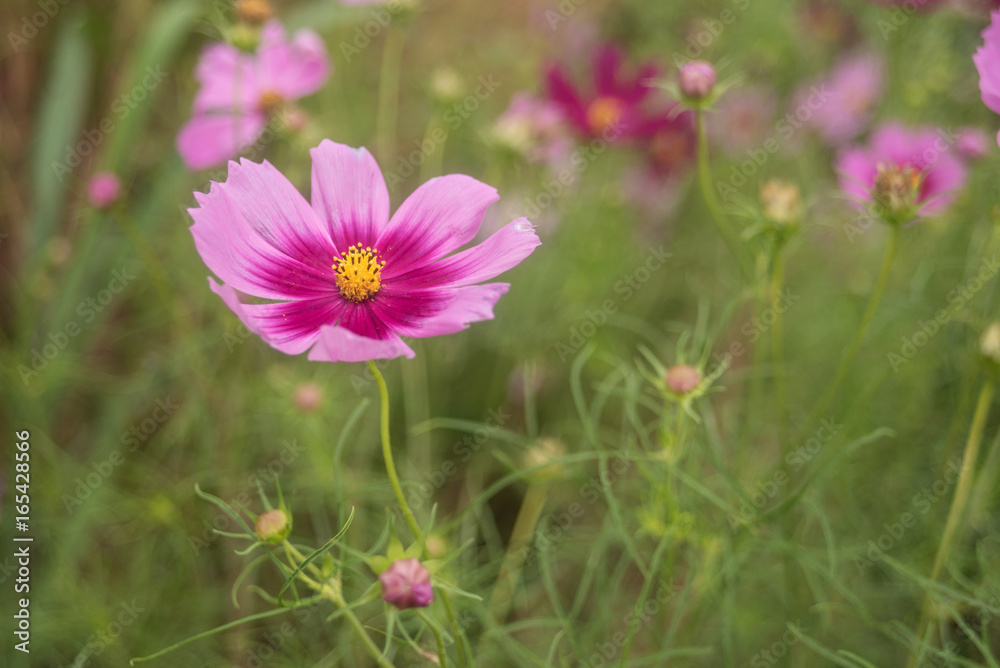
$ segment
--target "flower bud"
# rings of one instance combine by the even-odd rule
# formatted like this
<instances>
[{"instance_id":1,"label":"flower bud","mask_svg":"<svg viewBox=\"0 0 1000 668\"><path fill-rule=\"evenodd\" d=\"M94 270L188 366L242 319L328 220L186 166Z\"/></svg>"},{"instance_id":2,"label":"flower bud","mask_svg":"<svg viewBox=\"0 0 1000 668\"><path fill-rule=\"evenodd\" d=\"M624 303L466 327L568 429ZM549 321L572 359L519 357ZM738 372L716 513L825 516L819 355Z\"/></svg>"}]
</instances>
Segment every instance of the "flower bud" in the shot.
<instances>
[{"instance_id":1,"label":"flower bud","mask_svg":"<svg viewBox=\"0 0 1000 668\"><path fill-rule=\"evenodd\" d=\"M697 369L689 365L675 365L668 369L666 375L666 384L668 388L672 393L680 395L688 394L697 388L701 380L701 374Z\"/></svg>"},{"instance_id":2,"label":"flower bud","mask_svg":"<svg viewBox=\"0 0 1000 668\"><path fill-rule=\"evenodd\" d=\"M689 61L680 67L679 74L680 91L687 99L698 101L702 100L709 96L714 89L717 78L716 72L712 65L704 61Z\"/></svg>"},{"instance_id":3,"label":"flower bud","mask_svg":"<svg viewBox=\"0 0 1000 668\"><path fill-rule=\"evenodd\" d=\"M267 21L272 16L273 12L270 3L266 0L239 0L235 8L236 14L239 20L244 23L255 26L261 25Z\"/></svg>"},{"instance_id":4,"label":"flower bud","mask_svg":"<svg viewBox=\"0 0 1000 668\"><path fill-rule=\"evenodd\" d=\"M260 540L267 543L279 543L287 537L291 529L291 524L288 517L284 511L279 509L273 509L265 512L258 517L255 526L255 533Z\"/></svg>"},{"instance_id":5,"label":"flower bud","mask_svg":"<svg viewBox=\"0 0 1000 668\"><path fill-rule=\"evenodd\" d=\"M89 203L94 207L98 209L106 209L119 199L121 191L121 184L117 176L111 172L104 171L94 174L90 179L87 186L87 191Z\"/></svg>"},{"instance_id":6,"label":"flower bud","mask_svg":"<svg viewBox=\"0 0 1000 668\"><path fill-rule=\"evenodd\" d=\"M793 184L777 179L770 179L762 188L760 198L764 214L768 219L782 226L793 225L799 221L801 214L801 201L799 189Z\"/></svg>"},{"instance_id":7,"label":"flower bud","mask_svg":"<svg viewBox=\"0 0 1000 668\"><path fill-rule=\"evenodd\" d=\"M526 469L542 466L528 475L533 482L544 482L556 477L562 472L562 466L558 463L550 463L555 459L566 455L566 448L562 442L554 438L543 438L525 452L523 462Z\"/></svg>"},{"instance_id":8,"label":"flower bud","mask_svg":"<svg viewBox=\"0 0 1000 668\"><path fill-rule=\"evenodd\" d=\"M321 405L323 398L322 390L319 385L314 382L305 382L298 385L294 391L294 402L297 408L304 413L314 412Z\"/></svg>"},{"instance_id":9,"label":"flower bud","mask_svg":"<svg viewBox=\"0 0 1000 668\"><path fill-rule=\"evenodd\" d=\"M1000 365L1000 322L992 322L983 333L980 340L980 352L983 357L994 364Z\"/></svg>"},{"instance_id":10,"label":"flower bud","mask_svg":"<svg viewBox=\"0 0 1000 668\"><path fill-rule=\"evenodd\" d=\"M887 223L906 223L916 217L918 209L918 199L925 174L922 171L909 165L901 167L893 165L887 166L880 163L877 167L872 194L874 203L880 208L879 212Z\"/></svg>"},{"instance_id":11,"label":"flower bud","mask_svg":"<svg viewBox=\"0 0 1000 668\"><path fill-rule=\"evenodd\" d=\"M967 127L959 130L956 146L958 153L969 160L977 160L983 158L988 154L990 141L985 132L978 128L972 127Z\"/></svg>"},{"instance_id":12,"label":"flower bud","mask_svg":"<svg viewBox=\"0 0 1000 668\"><path fill-rule=\"evenodd\" d=\"M379 577L382 587L382 599L400 609L404 609L416 607L426 607L433 601L434 597L428 569L415 558L395 560Z\"/></svg>"},{"instance_id":13,"label":"flower bud","mask_svg":"<svg viewBox=\"0 0 1000 668\"><path fill-rule=\"evenodd\" d=\"M447 105L451 104L460 100L465 89L463 80L457 71L453 67L443 66L436 69L431 73L429 86L431 94L435 100L442 104Z\"/></svg>"}]
</instances>

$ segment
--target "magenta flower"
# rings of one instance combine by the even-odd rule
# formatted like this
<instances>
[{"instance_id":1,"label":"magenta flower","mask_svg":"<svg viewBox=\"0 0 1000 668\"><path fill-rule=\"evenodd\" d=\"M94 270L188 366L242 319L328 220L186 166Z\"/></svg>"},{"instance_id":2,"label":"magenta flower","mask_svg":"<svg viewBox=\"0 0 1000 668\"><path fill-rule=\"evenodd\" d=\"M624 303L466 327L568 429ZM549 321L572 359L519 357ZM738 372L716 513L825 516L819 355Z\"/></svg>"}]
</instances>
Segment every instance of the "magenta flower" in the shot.
<instances>
[{"instance_id":1,"label":"magenta flower","mask_svg":"<svg viewBox=\"0 0 1000 668\"><path fill-rule=\"evenodd\" d=\"M1000 114L1000 10L991 13L991 24L981 33L985 43L976 52L973 57L980 79L979 85L983 102L987 107L996 113ZM997 140L1000 145L1000 133Z\"/></svg>"},{"instance_id":2,"label":"magenta flower","mask_svg":"<svg viewBox=\"0 0 1000 668\"><path fill-rule=\"evenodd\" d=\"M88 201L95 209L106 209L119 199L121 191L121 182L113 172L103 171L94 174L88 182L87 189Z\"/></svg>"},{"instance_id":3,"label":"magenta flower","mask_svg":"<svg viewBox=\"0 0 1000 668\"><path fill-rule=\"evenodd\" d=\"M353 362L415 355L399 336L426 337L458 332L476 321L493 319L493 306L510 285L503 282L478 285L519 264L540 242L526 218L515 220L477 246L445 257L474 238L487 208L499 198L495 189L465 175L450 175L427 181L410 196L390 219L387 187L376 162L368 152L325 140L312 151L312 206L270 163L231 162L227 182L212 184L209 194L195 193L199 208L190 209L196 246L207 266L226 284L220 285L210 278L210 286L249 328L274 348L291 355L309 350L309 360ZM236 291L266 300L270 303L242 303Z\"/></svg>"},{"instance_id":4,"label":"magenta flower","mask_svg":"<svg viewBox=\"0 0 1000 668\"><path fill-rule=\"evenodd\" d=\"M578 133L586 138L602 138L609 141L621 141L648 138L670 120L666 111L653 112L646 107L654 90L648 84L659 73L653 64L643 64L632 78L623 73L623 55L615 46L603 46L595 52L593 63L593 85L591 90L581 92L570 80L560 66L552 65L547 72L548 97L561 107L563 112Z\"/></svg>"},{"instance_id":5,"label":"magenta flower","mask_svg":"<svg viewBox=\"0 0 1000 668\"><path fill-rule=\"evenodd\" d=\"M434 597L428 569L415 558L394 560L389 567L379 575L382 588L382 599L399 609L419 607L427 607L433 601Z\"/></svg>"},{"instance_id":6,"label":"magenta flower","mask_svg":"<svg viewBox=\"0 0 1000 668\"><path fill-rule=\"evenodd\" d=\"M874 130L868 147L856 147L842 151L837 160L837 166L843 191L853 198L858 206L873 204L917 215L935 215L945 210L965 183L966 170L961 160L951 153L955 138L936 128L907 128L897 123L886 123Z\"/></svg>"},{"instance_id":7,"label":"magenta flower","mask_svg":"<svg viewBox=\"0 0 1000 668\"><path fill-rule=\"evenodd\" d=\"M223 164L228 159L235 157L255 143L273 117L281 115L286 104L319 90L328 78L331 68L325 46L317 34L309 30L300 30L290 42L281 23L273 19L262 28L260 45L255 53L246 53L229 44L216 44L205 49L195 71L200 87L193 104L193 116L182 128L177 138L177 149L189 169L196 170Z\"/></svg>"},{"instance_id":8,"label":"magenta flower","mask_svg":"<svg viewBox=\"0 0 1000 668\"><path fill-rule=\"evenodd\" d=\"M883 92L884 65L882 59L871 54L860 53L845 57L838 61L825 79L818 84L819 90L826 94L826 98L815 109L810 108L812 114L809 122L830 145L837 146L854 139L863 132L870 122ZM796 99L804 101L811 93L813 86L805 86ZM802 104L797 104L798 108L803 108Z\"/></svg>"}]
</instances>

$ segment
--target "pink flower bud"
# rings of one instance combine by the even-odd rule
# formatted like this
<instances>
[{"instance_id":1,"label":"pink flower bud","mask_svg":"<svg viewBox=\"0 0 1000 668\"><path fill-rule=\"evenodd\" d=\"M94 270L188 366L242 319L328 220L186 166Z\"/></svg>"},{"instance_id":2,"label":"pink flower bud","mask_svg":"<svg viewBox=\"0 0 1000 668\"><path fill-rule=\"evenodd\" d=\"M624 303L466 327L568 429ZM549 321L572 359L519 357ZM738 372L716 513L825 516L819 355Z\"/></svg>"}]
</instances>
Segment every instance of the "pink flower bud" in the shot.
<instances>
[{"instance_id":1,"label":"pink flower bud","mask_svg":"<svg viewBox=\"0 0 1000 668\"><path fill-rule=\"evenodd\" d=\"M255 534L263 541L269 543L278 543L285 539L290 531L291 527L287 515L283 510L277 509L273 509L265 512L258 517L255 526Z\"/></svg>"},{"instance_id":2,"label":"pink flower bud","mask_svg":"<svg viewBox=\"0 0 1000 668\"><path fill-rule=\"evenodd\" d=\"M117 176L113 173L104 171L94 174L89 181L87 187L88 198L91 205L98 209L105 209L118 200L121 190L121 185Z\"/></svg>"},{"instance_id":3,"label":"pink flower bud","mask_svg":"<svg viewBox=\"0 0 1000 668\"><path fill-rule=\"evenodd\" d=\"M382 599L400 609L404 609L416 607L426 607L432 602L434 597L428 569L415 558L396 560L384 571L380 574L379 578L382 585Z\"/></svg>"},{"instance_id":4,"label":"pink flower bud","mask_svg":"<svg viewBox=\"0 0 1000 668\"><path fill-rule=\"evenodd\" d=\"M695 368L688 365L675 365L668 369L666 376L666 383L669 390L674 393L682 395L693 391L701 381L701 373Z\"/></svg>"},{"instance_id":5,"label":"pink flower bud","mask_svg":"<svg viewBox=\"0 0 1000 668\"><path fill-rule=\"evenodd\" d=\"M681 66L679 72L679 81L681 93L686 97L695 100L701 100L710 95L714 88L717 80L716 73L712 65L703 61L691 61Z\"/></svg>"},{"instance_id":6,"label":"pink flower bud","mask_svg":"<svg viewBox=\"0 0 1000 668\"><path fill-rule=\"evenodd\" d=\"M322 390L319 385L313 382L305 382L298 385L294 391L294 403L299 410L305 413L313 412L321 405L323 398Z\"/></svg>"}]
</instances>

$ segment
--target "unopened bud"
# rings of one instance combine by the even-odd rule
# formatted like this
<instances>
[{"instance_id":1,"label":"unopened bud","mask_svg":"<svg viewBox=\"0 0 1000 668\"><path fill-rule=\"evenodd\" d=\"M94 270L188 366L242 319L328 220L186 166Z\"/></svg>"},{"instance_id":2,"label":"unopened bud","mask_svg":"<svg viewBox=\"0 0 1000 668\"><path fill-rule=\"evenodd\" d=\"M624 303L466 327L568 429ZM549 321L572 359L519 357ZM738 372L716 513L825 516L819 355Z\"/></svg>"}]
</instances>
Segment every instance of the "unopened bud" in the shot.
<instances>
[{"instance_id":1,"label":"unopened bud","mask_svg":"<svg viewBox=\"0 0 1000 668\"><path fill-rule=\"evenodd\" d=\"M542 438L525 452L523 461L525 468L531 468L542 467L528 474L533 482L544 482L558 476L562 471L562 465L553 461L565 455L567 450L562 442L554 438Z\"/></svg>"},{"instance_id":2,"label":"unopened bud","mask_svg":"<svg viewBox=\"0 0 1000 668\"><path fill-rule=\"evenodd\" d=\"M980 340L980 352L984 358L1000 366L1000 322L992 322L983 333Z\"/></svg>"},{"instance_id":3,"label":"unopened bud","mask_svg":"<svg viewBox=\"0 0 1000 668\"><path fill-rule=\"evenodd\" d=\"M430 92L435 99L442 104L450 104L457 101L461 98L464 91L464 83L461 77L454 68L446 66L436 68L431 74L430 81Z\"/></svg>"},{"instance_id":4,"label":"unopened bud","mask_svg":"<svg viewBox=\"0 0 1000 668\"><path fill-rule=\"evenodd\" d=\"M791 225L799 221L801 214L801 201L799 188L793 184L777 179L771 179L762 188L760 197L764 215L773 222L784 226Z\"/></svg>"},{"instance_id":5,"label":"unopened bud","mask_svg":"<svg viewBox=\"0 0 1000 668\"><path fill-rule=\"evenodd\" d=\"M681 93L688 99L698 101L702 100L709 96L714 89L717 79L716 71L712 65L704 61L689 61L680 67L678 76Z\"/></svg>"},{"instance_id":6,"label":"unopened bud","mask_svg":"<svg viewBox=\"0 0 1000 668\"><path fill-rule=\"evenodd\" d=\"M382 599L400 609L419 607L426 607L432 602L434 597L428 569L415 558L395 560L379 577L382 587Z\"/></svg>"},{"instance_id":7,"label":"unopened bud","mask_svg":"<svg viewBox=\"0 0 1000 668\"><path fill-rule=\"evenodd\" d=\"M880 163L877 167L872 196L886 222L895 223L906 223L916 217L918 209L918 199L925 174L922 171L909 165L899 167L894 165L888 166Z\"/></svg>"},{"instance_id":8,"label":"unopened bud","mask_svg":"<svg viewBox=\"0 0 1000 668\"><path fill-rule=\"evenodd\" d=\"M118 178L114 173L105 171L94 174L89 181L87 187L88 200L93 207L99 209L107 209L119 199L121 191L121 184Z\"/></svg>"},{"instance_id":9,"label":"unopened bud","mask_svg":"<svg viewBox=\"0 0 1000 668\"><path fill-rule=\"evenodd\" d=\"M314 382L305 382L298 385L294 391L294 403L299 410L305 413L313 412L321 405L323 398L322 390L318 384Z\"/></svg>"},{"instance_id":10,"label":"unopened bud","mask_svg":"<svg viewBox=\"0 0 1000 668\"><path fill-rule=\"evenodd\" d=\"M259 539L267 543L279 543L287 537L291 529L291 524L288 517L284 511L279 509L273 509L265 512L259 516L255 525L255 533Z\"/></svg>"},{"instance_id":11,"label":"unopened bud","mask_svg":"<svg viewBox=\"0 0 1000 668\"><path fill-rule=\"evenodd\" d=\"M669 368L666 374L666 384L668 388L672 393L680 395L688 394L698 387L701 380L701 374L697 369L689 365L676 365Z\"/></svg>"}]
</instances>

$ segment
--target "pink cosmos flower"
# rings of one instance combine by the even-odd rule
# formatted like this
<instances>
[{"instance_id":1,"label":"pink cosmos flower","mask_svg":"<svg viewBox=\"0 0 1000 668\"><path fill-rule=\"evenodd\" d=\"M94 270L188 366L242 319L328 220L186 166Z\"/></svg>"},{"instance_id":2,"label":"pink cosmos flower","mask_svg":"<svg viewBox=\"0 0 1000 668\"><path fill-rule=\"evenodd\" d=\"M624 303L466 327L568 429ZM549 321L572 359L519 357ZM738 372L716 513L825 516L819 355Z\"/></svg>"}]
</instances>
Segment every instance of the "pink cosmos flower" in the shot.
<instances>
[{"instance_id":1,"label":"pink cosmos flower","mask_svg":"<svg viewBox=\"0 0 1000 668\"><path fill-rule=\"evenodd\" d=\"M382 599L400 609L405 609L417 607L427 607L433 601L434 597L428 569L415 558L394 560L389 567L379 575L382 588Z\"/></svg>"},{"instance_id":2,"label":"pink cosmos flower","mask_svg":"<svg viewBox=\"0 0 1000 668\"><path fill-rule=\"evenodd\" d=\"M941 130L931 127L909 128L891 121L874 130L868 147L856 147L842 151L836 160L842 189L853 199L859 208L867 204L884 204L899 197L911 200L902 203L925 215L938 214L947 208L964 185L966 178L966 170L961 160L953 154L951 148L954 140Z\"/></svg>"},{"instance_id":3,"label":"pink cosmos flower","mask_svg":"<svg viewBox=\"0 0 1000 668\"><path fill-rule=\"evenodd\" d=\"M819 89L827 93L827 99L812 111L810 123L831 146L838 146L857 137L867 127L882 96L884 65L882 59L871 54L860 53L844 57L839 60L825 79L819 83ZM809 95L810 86L805 86L798 97L804 99Z\"/></svg>"},{"instance_id":4,"label":"pink cosmos flower","mask_svg":"<svg viewBox=\"0 0 1000 668\"><path fill-rule=\"evenodd\" d=\"M1000 10L991 13L991 23L982 33L984 43L973 56L973 60L979 73L980 79L979 85L983 102L987 107L996 113L1000 113ZM997 140L1000 145L1000 133Z\"/></svg>"},{"instance_id":5,"label":"pink cosmos flower","mask_svg":"<svg viewBox=\"0 0 1000 668\"><path fill-rule=\"evenodd\" d=\"M759 147L774 129L774 118L777 96L771 88L749 85L728 91L717 103L715 109L717 113L709 117L707 125L708 132L714 143L730 155L738 155L747 150Z\"/></svg>"},{"instance_id":6,"label":"pink cosmos flower","mask_svg":"<svg viewBox=\"0 0 1000 668\"><path fill-rule=\"evenodd\" d=\"M593 85L591 90L581 91L573 84L560 66L552 65L547 72L547 85L549 98L561 107L566 117L581 136L589 138L603 138L610 141L622 141L649 138L660 128L677 120L670 117L669 110L651 111L647 106L655 89L649 87L649 81L659 75L656 66L649 63L640 66L636 74L630 77L623 73L623 55L618 47L607 45L595 51L593 62Z\"/></svg>"},{"instance_id":7,"label":"pink cosmos flower","mask_svg":"<svg viewBox=\"0 0 1000 668\"><path fill-rule=\"evenodd\" d=\"M981 129L974 127L966 127L959 130L956 146L958 153L963 157L969 160L977 160L983 158L988 154L989 146L988 147L989 140L987 134Z\"/></svg>"},{"instance_id":8,"label":"pink cosmos flower","mask_svg":"<svg viewBox=\"0 0 1000 668\"><path fill-rule=\"evenodd\" d=\"M252 146L265 129L270 119L278 114L286 104L319 90L328 78L331 67L324 44L317 34L309 30L301 30L289 42L280 21L272 20L262 28L260 45L255 53L246 53L229 44L216 44L205 49L194 73L200 87L193 104L193 116L182 128L177 138L177 148L186 165L193 170L217 166Z\"/></svg>"},{"instance_id":9,"label":"pink cosmos flower","mask_svg":"<svg viewBox=\"0 0 1000 668\"><path fill-rule=\"evenodd\" d=\"M312 151L312 206L270 163L230 162L227 182L213 183L209 193L194 193L199 207L191 209L195 244L205 263L225 284L209 279L210 286L247 326L274 348L291 355L309 350L310 361L353 362L415 355L399 336L426 337L453 333L467 328L470 323L493 318L493 306L510 285L505 283L478 285L519 264L540 242L531 224L524 218L513 221L476 247L445 257L474 238L487 208L499 199L496 190L470 177L452 174L423 183L390 218L387 185L369 152L325 140ZM243 303L236 291L261 299L268 303Z\"/></svg>"},{"instance_id":10,"label":"pink cosmos flower","mask_svg":"<svg viewBox=\"0 0 1000 668\"><path fill-rule=\"evenodd\" d=\"M90 179L87 185L87 191L89 203L94 207L98 209L106 209L119 199L121 191L121 182L113 172L103 171L94 174Z\"/></svg>"}]
</instances>

